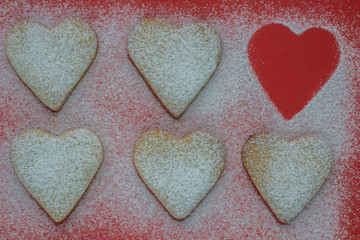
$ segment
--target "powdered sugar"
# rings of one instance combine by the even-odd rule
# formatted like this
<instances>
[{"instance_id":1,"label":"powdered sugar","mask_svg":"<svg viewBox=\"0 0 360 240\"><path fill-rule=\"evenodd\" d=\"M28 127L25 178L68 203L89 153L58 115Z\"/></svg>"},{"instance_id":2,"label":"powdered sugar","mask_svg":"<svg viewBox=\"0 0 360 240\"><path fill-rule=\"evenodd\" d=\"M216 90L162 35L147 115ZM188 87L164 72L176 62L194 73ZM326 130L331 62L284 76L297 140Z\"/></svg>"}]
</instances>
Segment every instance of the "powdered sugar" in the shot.
<instances>
[{"instance_id":1,"label":"powdered sugar","mask_svg":"<svg viewBox=\"0 0 360 240\"><path fill-rule=\"evenodd\" d=\"M288 142L271 133L264 133L253 136L249 139L245 145L243 151L243 160L246 168L255 185L272 210L281 222L288 223L299 214L306 204L311 200L323 183L329 174L333 163L333 157L330 149L322 140L308 136L300 137L290 142Z\"/></svg>"},{"instance_id":2,"label":"powdered sugar","mask_svg":"<svg viewBox=\"0 0 360 240\"><path fill-rule=\"evenodd\" d=\"M76 205L86 190L102 161L102 145L98 138L91 132L85 129L76 129L65 133L59 137L54 136L46 132L36 129L24 132L15 138L12 145L12 160L14 168L20 180L29 192L49 214L56 222L61 222L72 210Z\"/></svg>"},{"instance_id":3,"label":"powdered sugar","mask_svg":"<svg viewBox=\"0 0 360 240\"><path fill-rule=\"evenodd\" d=\"M89 25L79 20L71 19L66 19L55 28L50 30L39 24L34 22L25 21L15 26L10 32L7 38L6 45L6 52L9 59L15 70L21 78L41 101L52 110L56 111L60 110L62 106L74 88L80 80L93 60L97 50L97 39L95 34Z\"/></svg>"},{"instance_id":4,"label":"powdered sugar","mask_svg":"<svg viewBox=\"0 0 360 240\"><path fill-rule=\"evenodd\" d=\"M200 91L206 84L215 70L220 59L221 47L220 40L213 28L207 24L199 23L188 24L180 28L174 28L162 20L155 19L151 19L143 22L136 26L129 37L128 44L128 51L130 56L141 73L162 102L166 106L170 113L176 117L180 117Z\"/></svg>"},{"instance_id":5,"label":"powdered sugar","mask_svg":"<svg viewBox=\"0 0 360 240\"><path fill-rule=\"evenodd\" d=\"M206 132L195 132L188 135L182 139L178 139L174 136L163 131L156 130L146 132L137 140L134 152L134 163L140 175L146 184L172 216L181 220L188 216L214 185L222 172L225 162L225 151L223 145L217 139Z\"/></svg>"}]
</instances>

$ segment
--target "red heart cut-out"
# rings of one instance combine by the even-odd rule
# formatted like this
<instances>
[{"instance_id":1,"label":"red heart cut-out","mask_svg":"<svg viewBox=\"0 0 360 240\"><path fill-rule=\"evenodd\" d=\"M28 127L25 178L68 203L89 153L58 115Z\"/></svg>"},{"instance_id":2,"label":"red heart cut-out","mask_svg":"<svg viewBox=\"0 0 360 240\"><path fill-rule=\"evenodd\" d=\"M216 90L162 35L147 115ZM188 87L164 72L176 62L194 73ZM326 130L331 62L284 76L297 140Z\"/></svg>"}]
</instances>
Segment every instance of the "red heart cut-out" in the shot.
<instances>
[{"instance_id":1,"label":"red heart cut-out","mask_svg":"<svg viewBox=\"0 0 360 240\"><path fill-rule=\"evenodd\" d=\"M261 28L254 33L249 42L248 49L248 54L251 65L261 84L281 113L286 120L290 120L293 116L302 110L324 85L332 75L338 65L340 57L340 50L336 38L327 30L319 28L310 28L298 36L287 27L281 24L272 23Z\"/></svg>"}]
</instances>

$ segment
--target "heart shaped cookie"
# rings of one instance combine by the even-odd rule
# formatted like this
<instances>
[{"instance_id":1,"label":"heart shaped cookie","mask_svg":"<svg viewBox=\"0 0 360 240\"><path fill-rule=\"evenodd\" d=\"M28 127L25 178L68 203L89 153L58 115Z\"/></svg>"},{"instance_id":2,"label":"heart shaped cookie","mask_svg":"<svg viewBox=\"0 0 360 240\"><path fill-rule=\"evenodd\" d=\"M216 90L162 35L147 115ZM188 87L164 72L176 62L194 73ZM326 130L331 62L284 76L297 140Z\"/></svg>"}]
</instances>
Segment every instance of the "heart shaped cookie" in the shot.
<instances>
[{"instance_id":1,"label":"heart shaped cookie","mask_svg":"<svg viewBox=\"0 0 360 240\"><path fill-rule=\"evenodd\" d=\"M296 114L301 111L326 83L330 78L338 66L340 58L340 50L336 39L333 34L324 29L318 28L312 28L299 35L294 34L288 27L281 24L269 24L256 31L249 41L248 52L250 63L262 86L285 119L289 120Z\"/></svg>"},{"instance_id":2,"label":"heart shaped cookie","mask_svg":"<svg viewBox=\"0 0 360 240\"><path fill-rule=\"evenodd\" d=\"M243 149L243 162L246 169L254 184L279 221L285 224L289 222L299 214L307 203L312 199L329 175L333 164L333 158L331 150L324 142L317 138L308 136L297 138L289 142L271 133L261 133L248 139Z\"/></svg>"},{"instance_id":3,"label":"heart shaped cookie","mask_svg":"<svg viewBox=\"0 0 360 240\"><path fill-rule=\"evenodd\" d=\"M11 64L19 76L38 98L48 107L54 111L59 111L71 93L85 73L95 57L97 50L97 38L95 33L91 27L83 21L75 19L66 19L50 30L43 26L35 22L25 21L14 26L8 34L5 45L7 56Z\"/></svg>"},{"instance_id":4,"label":"heart shaped cookie","mask_svg":"<svg viewBox=\"0 0 360 240\"><path fill-rule=\"evenodd\" d=\"M153 130L147 132L140 136L136 143L134 153L134 164L139 174L145 183L161 203L173 217L179 220L186 218L206 195L214 185L219 177L224 167L225 161L225 150L221 142L213 136L206 132L200 131L194 132L180 139L171 134L161 130Z\"/></svg>"},{"instance_id":5,"label":"heart shaped cookie","mask_svg":"<svg viewBox=\"0 0 360 240\"><path fill-rule=\"evenodd\" d=\"M38 129L31 129L15 137L12 143L12 148L11 153L13 166L18 177L24 186L33 197L44 209L55 222L61 222L68 216L75 207L85 192L102 162L103 156L103 150L101 142L95 134L86 129L74 129L66 132L59 136L53 135L45 131Z\"/></svg>"},{"instance_id":6,"label":"heart shaped cookie","mask_svg":"<svg viewBox=\"0 0 360 240\"><path fill-rule=\"evenodd\" d=\"M136 25L129 37L127 49L130 57L147 83L170 113L176 118L180 117L187 108L210 79L216 68L220 60L221 50L221 42L215 30L209 25L202 23L196 23L185 25L180 28L175 28L163 21L158 19L149 19L137 25Z\"/></svg>"}]
</instances>

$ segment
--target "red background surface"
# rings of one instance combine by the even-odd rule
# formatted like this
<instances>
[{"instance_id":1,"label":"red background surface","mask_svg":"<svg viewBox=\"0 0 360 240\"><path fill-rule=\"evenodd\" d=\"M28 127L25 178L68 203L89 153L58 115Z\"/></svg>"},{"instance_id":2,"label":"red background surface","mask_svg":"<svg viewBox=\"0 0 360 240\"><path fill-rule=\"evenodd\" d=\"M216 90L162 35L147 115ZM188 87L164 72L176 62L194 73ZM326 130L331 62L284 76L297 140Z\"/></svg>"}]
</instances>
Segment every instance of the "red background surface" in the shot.
<instances>
[{"instance_id":1,"label":"red background surface","mask_svg":"<svg viewBox=\"0 0 360 240\"><path fill-rule=\"evenodd\" d=\"M0 236L11 239L28 238L38 239L59 238L77 239L162 238L276 238L280 239L335 238L360 238L360 192L359 110L360 34L360 1L314 1L303 3L288 1L282 4L272 1L254 1L250 2L232 1L106 1L30 1L21 3L5 0L0 3L0 167ZM346 96L343 100L344 121L326 121L317 115L326 114L337 116L343 113L326 106L327 100L321 100L324 95L329 98L329 106L340 96L333 96L333 91L326 89L301 112L289 121L285 121L258 84L256 77L249 67L243 73L237 66L247 65L246 56L238 59L235 53L246 52L246 43L240 42L263 25L273 22L289 25L298 21L302 30L313 27L335 28L343 57L340 72L346 75L335 75L346 83ZM206 21L214 26L223 42L223 56L217 71L208 85L179 120L173 119L146 85L127 56L125 49L127 36L134 24L149 17L161 17L175 24L197 21ZM27 193L16 177L11 165L9 149L14 136L29 128L42 128L57 134L74 127L86 127L94 131L102 140L105 151L103 164L88 190L73 213L62 224L55 224ZM242 165L241 158L241 148L249 135L269 129L290 137L324 131L321 124L332 134L322 134L332 144L341 142L341 146L334 146L336 159L332 176L306 209L290 225L281 225L271 213L251 183ZM194 130L208 130L221 139L227 150L227 162L224 172L215 187L188 218L181 222L173 220L141 182L132 163L133 146L138 136L147 130L161 128L180 137ZM60 112L55 113L46 108L19 79L6 58L4 44L6 34L13 25L25 19L41 22L50 27L66 17L77 17L89 23L98 35L99 52L91 67ZM346 139L332 141L331 136L345 132ZM339 86L330 79L326 86ZM326 109L317 107L312 111L311 106L322 106ZM254 92L250 91L255 86Z\"/></svg>"},{"instance_id":2,"label":"red background surface","mask_svg":"<svg viewBox=\"0 0 360 240\"><path fill-rule=\"evenodd\" d=\"M323 86L334 73L339 63L340 57L340 51L336 40L330 32L321 28L314 28L308 29L300 35L296 35L287 27L281 24L269 24L256 31L248 43L248 53L252 68L262 86L284 117L285 119L289 120L296 114L301 111L304 107Z\"/></svg>"}]
</instances>

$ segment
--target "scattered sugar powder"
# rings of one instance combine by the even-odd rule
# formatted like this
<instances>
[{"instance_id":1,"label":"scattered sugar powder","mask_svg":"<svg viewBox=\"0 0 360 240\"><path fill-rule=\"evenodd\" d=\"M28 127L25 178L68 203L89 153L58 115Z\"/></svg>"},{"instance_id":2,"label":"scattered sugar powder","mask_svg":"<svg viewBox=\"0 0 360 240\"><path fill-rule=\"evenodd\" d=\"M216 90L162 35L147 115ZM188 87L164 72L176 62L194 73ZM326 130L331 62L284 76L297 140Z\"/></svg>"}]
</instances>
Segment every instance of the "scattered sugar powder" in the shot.
<instances>
[{"instance_id":1,"label":"scattered sugar powder","mask_svg":"<svg viewBox=\"0 0 360 240\"><path fill-rule=\"evenodd\" d=\"M25 21L14 27L9 33L6 43L6 52L9 59L14 68L21 78L39 98L45 105L54 110L59 111L74 87L85 73L95 56L97 48L97 39L95 34L91 27L85 23L74 19L66 19L53 29L50 30L43 26L35 22Z\"/></svg>"},{"instance_id":2,"label":"scattered sugar powder","mask_svg":"<svg viewBox=\"0 0 360 240\"><path fill-rule=\"evenodd\" d=\"M204 23L188 24L178 28L173 27L162 20L152 19L143 22L136 26L129 37L128 44L128 51L130 56L151 87L162 102L175 117L180 117L185 110L206 84L214 72L220 60L221 48L220 40L215 31L212 27Z\"/></svg>"},{"instance_id":3,"label":"scattered sugar powder","mask_svg":"<svg viewBox=\"0 0 360 240\"><path fill-rule=\"evenodd\" d=\"M211 189L219 177L223 169L225 161L225 151L223 145L215 138L206 132L195 132L183 139L178 139L168 133L161 131L149 131L140 137L136 144L134 155L134 163L139 173L147 185L153 192L166 209L177 219L183 219L189 215L192 211Z\"/></svg>"},{"instance_id":4,"label":"scattered sugar powder","mask_svg":"<svg viewBox=\"0 0 360 240\"><path fill-rule=\"evenodd\" d=\"M330 173L333 162L333 155L329 147L322 141L313 137L302 137L289 142L275 135L268 133L264 133L251 137L243 149L243 160L249 174L257 188L278 218L281 222L288 223L298 215L304 207L315 195Z\"/></svg>"},{"instance_id":5,"label":"scattered sugar powder","mask_svg":"<svg viewBox=\"0 0 360 240\"><path fill-rule=\"evenodd\" d=\"M20 180L25 187L31 194L56 222L62 221L71 211L75 206L85 191L100 165L102 161L102 145L98 138L91 132L85 129L76 129L69 132L65 133L59 137L53 136L48 133L37 129L33 129L25 132L15 138L12 145L12 160L14 168Z\"/></svg>"},{"instance_id":6,"label":"scattered sugar powder","mask_svg":"<svg viewBox=\"0 0 360 240\"><path fill-rule=\"evenodd\" d=\"M11 27L25 19L38 22L48 26L54 26L65 18L84 19L95 31L99 41L98 53L93 63L60 112L55 113L46 108L19 79L6 58L4 48L0 49L0 164L0 233L11 239L27 238L32 239L95 239L182 239L325 239L344 238L348 233L342 223L355 223L346 211L349 192L345 191L346 166L349 161L358 161L352 156L357 147L347 143L354 136L350 129L357 129L350 118L357 106L353 86L358 84L356 78L359 74L358 57L360 53L357 43L359 36L356 14L343 14L348 11L357 12L344 4L300 3L289 1L289 7L281 7L268 1L231 4L227 1L209 1L202 7L195 3L178 8L177 3L150 1L138 6L121 2L107 4L83 1L69 2L63 0L55 2L41 1L18 1L6 0L0 2L0 39L5 39ZM203 22L213 26L222 42L221 60L212 78L178 121L172 117L152 92L129 58L127 51L127 40L134 27L149 17L161 18L175 25L181 26L193 22ZM62 224L55 224L22 187L11 165L10 146L15 136L25 130L33 127L49 130L55 134L77 127L88 127L101 139L104 147L104 162L76 208ZM306 107L291 120L285 121L262 88L251 68L247 54L247 45L253 33L262 26L274 22L284 24L297 34L313 27L321 27L333 33L337 40L341 51L340 63L334 74ZM134 166L133 153L136 139L146 131L153 129L162 129L179 137L197 130L206 130L223 142L226 150L226 163L222 174L212 189L188 217L182 221L175 220L168 214L142 181ZM314 198L295 219L286 225L280 224L253 185L242 164L241 151L249 136L264 131L272 131L287 139L305 135L315 136L326 142L331 148L334 155L334 164L331 174Z\"/></svg>"}]
</instances>

